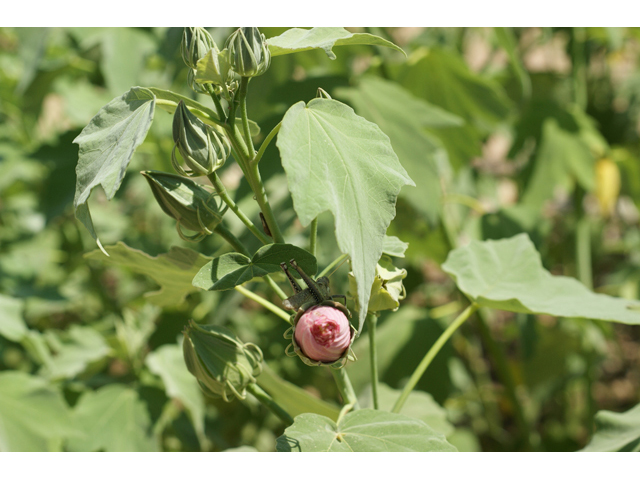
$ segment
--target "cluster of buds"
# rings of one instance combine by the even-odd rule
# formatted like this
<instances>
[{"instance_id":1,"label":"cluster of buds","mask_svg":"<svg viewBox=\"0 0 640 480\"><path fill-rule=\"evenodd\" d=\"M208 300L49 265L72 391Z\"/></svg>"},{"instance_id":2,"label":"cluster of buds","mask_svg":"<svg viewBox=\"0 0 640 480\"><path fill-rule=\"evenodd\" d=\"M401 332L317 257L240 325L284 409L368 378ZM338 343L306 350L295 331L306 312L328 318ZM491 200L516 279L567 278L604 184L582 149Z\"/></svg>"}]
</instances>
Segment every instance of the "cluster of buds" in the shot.
<instances>
[{"instance_id":1,"label":"cluster of buds","mask_svg":"<svg viewBox=\"0 0 640 480\"><path fill-rule=\"evenodd\" d=\"M208 31L200 27L185 27L183 33L181 45L181 54L185 64L189 67L188 78L188 85L197 93L207 93L205 88L196 81L196 72L198 61L204 57L209 51L213 50L218 51L218 47Z\"/></svg>"},{"instance_id":2,"label":"cluster of buds","mask_svg":"<svg viewBox=\"0 0 640 480\"><path fill-rule=\"evenodd\" d=\"M199 184L187 178L173 174L155 171L142 171L143 175L147 180L157 202L165 213L177 221L177 229L181 238L191 241L199 241L207 235L212 234L216 226L220 223L227 208L215 193L210 192ZM197 232L194 236L187 236L182 232L182 227Z\"/></svg>"},{"instance_id":3,"label":"cluster of buds","mask_svg":"<svg viewBox=\"0 0 640 480\"><path fill-rule=\"evenodd\" d=\"M183 351L185 362L190 373L196 377L203 392L213 398L221 398L225 401L230 402L234 396L240 399L246 398L246 390L252 384L256 383L256 378L262 371L263 354L255 344L241 342L231 331L223 327L211 325L198 325L190 321L184 332Z\"/></svg>"},{"instance_id":4,"label":"cluster of buds","mask_svg":"<svg viewBox=\"0 0 640 480\"><path fill-rule=\"evenodd\" d=\"M173 139L175 143L172 153L172 163L177 172L185 176L199 176L211 174L225 163L231 152L231 146L227 137L202 121L189 111L184 102L180 101L174 114L173 123ZM176 150L180 153L188 170L181 166L176 157Z\"/></svg>"}]
</instances>

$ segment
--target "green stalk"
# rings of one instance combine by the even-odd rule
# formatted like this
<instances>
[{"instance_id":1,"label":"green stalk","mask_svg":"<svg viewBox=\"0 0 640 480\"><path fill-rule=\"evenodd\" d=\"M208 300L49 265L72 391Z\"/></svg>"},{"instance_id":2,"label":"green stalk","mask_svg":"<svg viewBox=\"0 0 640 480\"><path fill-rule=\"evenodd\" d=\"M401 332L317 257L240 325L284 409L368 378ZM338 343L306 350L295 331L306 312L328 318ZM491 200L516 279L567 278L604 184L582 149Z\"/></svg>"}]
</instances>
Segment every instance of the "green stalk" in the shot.
<instances>
[{"instance_id":1,"label":"green stalk","mask_svg":"<svg viewBox=\"0 0 640 480\"><path fill-rule=\"evenodd\" d=\"M238 95L239 96L240 110L243 130L244 140L249 154L248 159L250 163L255 158L255 151L250 131L248 120L246 101L247 88L250 79L247 77L242 77L240 83Z\"/></svg>"},{"instance_id":2,"label":"green stalk","mask_svg":"<svg viewBox=\"0 0 640 480\"><path fill-rule=\"evenodd\" d=\"M333 375L341 395L345 404L349 404L353 405L353 410L359 409L358 401L349 378L345 368L341 368L337 369L328 367Z\"/></svg>"},{"instance_id":3,"label":"green stalk","mask_svg":"<svg viewBox=\"0 0 640 480\"><path fill-rule=\"evenodd\" d=\"M335 267L340 264L348 258L350 256L347 254L343 254L340 256L332 262L321 272L317 275L317 278L324 276L325 276Z\"/></svg>"},{"instance_id":4,"label":"green stalk","mask_svg":"<svg viewBox=\"0 0 640 480\"><path fill-rule=\"evenodd\" d=\"M267 225L275 243L285 243L284 238L277 223L274 215L269 204L265 188L260 175L257 163L254 162L249 165L249 183L255 195L256 200L265 218Z\"/></svg>"},{"instance_id":5,"label":"green stalk","mask_svg":"<svg viewBox=\"0 0 640 480\"><path fill-rule=\"evenodd\" d=\"M216 191L221 198L236 215L259 240L265 245L271 243L270 239L253 224L250 219L246 216L229 195L224 185L221 181L216 172L212 172L208 177Z\"/></svg>"},{"instance_id":6,"label":"green stalk","mask_svg":"<svg viewBox=\"0 0 640 480\"><path fill-rule=\"evenodd\" d=\"M318 217L315 217L311 223L310 228L310 238L309 251L315 258L317 247L317 235Z\"/></svg>"},{"instance_id":7,"label":"green stalk","mask_svg":"<svg viewBox=\"0 0 640 480\"><path fill-rule=\"evenodd\" d=\"M377 320L377 315L369 313L367 315L366 322L369 336L370 356L371 382L373 405L374 409L379 409L378 392L378 377L377 354L376 332Z\"/></svg>"},{"instance_id":8,"label":"green stalk","mask_svg":"<svg viewBox=\"0 0 640 480\"><path fill-rule=\"evenodd\" d=\"M579 280L590 289L593 289L593 280L591 258L591 229L589 219L585 216L578 221L576 232L576 253L577 275Z\"/></svg>"},{"instance_id":9,"label":"green stalk","mask_svg":"<svg viewBox=\"0 0 640 480\"><path fill-rule=\"evenodd\" d=\"M271 302L249 290L241 286L237 286L233 288L245 296L255 301L280 317L284 320L290 323L290 314L289 314L275 305Z\"/></svg>"},{"instance_id":10,"label":"green stalk","mask_svg":"<svg viewBox=\"0 0 640 480\"><path fill-rule=\"evenodd\" d=\"M214 228L214 232L219 235L232 246L234 250L248 257L252 257L250 253L247 249L238 239L227 227L220 223Z\"/></svg>"},{"instance_id":11,"label":"green stalk","mask_svg":"<svg viewBox=\"0 0 640 480\"><path fill-rule=\"evenodd\" d=\"M280 122L270 132L262 143L253 161L253 162L258 163L262 157L266 149L272 140L277 134L281 128L282 122Z\"/></svg>"},{"instance_id":12,"label":"green stalk","mask_svg":"<svg viewBox=\"0 0 640 480\"><path fill-rule=\"evenodd\" d=\"M293 424L293 419L290 414L283 409L280 405L275 402L271 396L260 387L256 384L251 384L246 388L251 394L270 410L287 425Z\"/></svg>"},{"instance_id":13,"label":"green stalk","mask_svg":"<svg viewBox=\"0 0 640 480\"><path fill-rule=\"evenodd\" d=\"M437 354L452 335L478 308L477 304L473 303L464 310L441 335L429 350L414 372L405 386L400 396L394 405L392 412L398 414L406 401L409 395L413 390L428 367Z\"/></svg>"},{"instance_id":14,"label":"green stalk","mask_svg":"<svg viewBox=\"0 0 640 480\"><path fill-rule=\"evenodd\" d=\"M212 86L210 84L206 84L206 88L212 99L216 108L219 118L221 122L226 122L226 116L223 108L218 97L215 93Z\"/></svg>"}]
</instances>

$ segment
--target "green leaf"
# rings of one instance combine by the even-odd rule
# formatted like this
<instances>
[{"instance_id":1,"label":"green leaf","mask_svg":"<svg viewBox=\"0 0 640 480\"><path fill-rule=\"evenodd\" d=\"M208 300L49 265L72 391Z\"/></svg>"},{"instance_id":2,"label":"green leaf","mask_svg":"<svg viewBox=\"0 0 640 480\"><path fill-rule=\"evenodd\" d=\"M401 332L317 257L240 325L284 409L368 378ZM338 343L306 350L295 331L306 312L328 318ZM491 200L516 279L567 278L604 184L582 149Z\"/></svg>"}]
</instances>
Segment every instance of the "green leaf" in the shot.
<instances>
[{"instance_id":1,"label":"green leaf","mask_svg":"<svg viewBox=\"0 0 640 480\"><path fill-rule=\"evenodd\" d=\"M161 378L166 388L166 392L169 397L179 400L188 411L201 444L206 441L204 426L205 416L205 406L203 397L195 377L189 373L184 362L182 347L177 345L165 345L147 355L145 362L150 370Z\"/></svg>"},{"instance_id":2,"label":"green leaf","mask_svg":"<svg viewBox=\"0 0 640 480\"><path fill-rule=\"evenodd\" d=\"M545 201L552 199L558 187L568 192L572 191L576 181L587 191L593 190L595 186L595 159L588 146L582 139L579 134L562 129L553 117L544 122L542 129L542 142L536 156L533 173L522 199L522 203L539 210L544 206Z\"/></svg>"},{"instance_id":3,"label":"green leaf","mask_svg":"<svg viewBox=\"0 0 640 480\"><path fill-rule=\"evenodd\" d=\"M393 148L411 178L419 180L419 189L404 189L401 194L432 221L436 221L439 215L442 192L440 177L447 175L450 170L447 154L438 140L426 131L425 127L443 128L463 125L462 119L411 94L396 83L371 76L364 76L356 87L336 89L335 95L348 101L353 105L357 113L372 122L376 123L385 134L389 136Z\"/></svg>"},{"instance_id":4,"label":"green leaf","mask_svg":"<svg viewBox=\"0 0 640 480\"><path fill-rule=\"evenodd\" d=\"M19 299L0 294L0 335L14 342L18 342L26 335L28 328L23 319L22 315L22 311L24 307L24 301Z\"/></svg>"},{"instance_id":5,"label":"green leaf","mask_svg":"<svg viewBox=\"0 0 640 480\"><path fill-rule=\"evenodd\" d=\"M111 351L102 335L93 328L74 325L66 332L56 332L50 329L44 333L44 337L54 354L45 364L38 373L52 380L56 379L71 378L83 372L88 365L107 356Z\"/></svg>"},{"instance_id":6,"label":"green leaf","mask_svg":"<svg viewBox=\"0 0 640 480\"><path fill-rule=\"evenodd\" d=\"M153 257L139 250L130 247L119 241L115 246L104 247L110 256L106 258L101 252L96 250L85 255L87 259L99 260L109 265L127 266L135 272L149 276L161 286L160 290L145 294L152 303L161 306L174 306L180 304L188 294L198 290L192 286L192 279L210 258L187 248L173 246L168 253Z\"/></svg>"},{"instance_id":7,"label":"green leaf","mask_svg":"<svg viewBox=\"0 0 640 480\"><path fill-rule=\"evenodd\" d=\"M388 47L404 53L402 49L391 42L374 35L363 33L352 33L341 27L316 27L309 30L298 28L293 28L276 37L269 38L267 41L272 56L275 56L299 52L319 48L323 49L329 58L333 60L337 57L332 50L334 46L353 45L375 45Z\"/></svg>"},{"instance_id":8,"label":"green leaf","mask_svg":"<svg viewBox=\"0 0 640 480\"><path fill-rule=\"evenodd\" d=\"M404 415L419 419L439 433L447 436L454 432L454 427L447 419L447 414L444 408L437 403L430 394L422 391L415 390L410 393L401 411ZM378 383L378 394L379 410L391 411L396 401L400 397L401 391L396 390L383 383ZM363 394L359 396L360 404L363 408L373 408L373 401L371 388L370 386Z\"/></svg>"},{"instance_id":9,"label":"green leaf","mask_svg":"<svg viewBox=\"0 0 640 480\"><path fill-rule=\"evenodd\" d=\"M398 160L387 137L378 126L356 115L352 109L336 100L314 99L306 106L303 101L293 105L284 116L277 141L296 212L302 225L306 226L323 211L329 210L333 213L336 226L336 240L341 251L350 255L352 268L358 284L358 296L363 305L367 305L375 273L375 266L382 253L385 233L395 214L396 199L403 185L415 185ZM358 332L362 331L367 308L360 309Z\"/></svg>"},{"instance_id":10,"label":"green leaf","mask_svg":"<svg viewBox=\"0 0 640 480\"><path fill-rule=\"evenodd\" d=\"M383 253L391 256L403 258L405 257L405 252L409 246L409 244L400 240L398 237L385 235L383 242Z\"/></svg>"},{"instance_id":11,"label":"green leaf","mask_svg":"<svg viewBox=\"0 0 640 480\"><path fill-rule=\"evenodd\" d=\"M158 451L157 441L150 433L151 424L147 410L143 402L139 398L136 391L119 384L112 384L103 387L96 391L89 391L82 396L75 407L73 414L77 422L81 427L85 435L83 439L72 439L69 443L69 450L81 452L101 450L115 452L135 452Z\"/></svg>"},{"instance_id":12,"label":"green leaf","mask_svg":"<svg viewBox=\"0 0 640 480\"><path fill-rule=\"evenodd\" d=\"M61 440L68 437L81 434L76 428L70 412L60 392L43 379L20 372L13 371L0 373L0 451L40 452L52 449L59 449Z\"/></svg>"},{"instance_id":13,"label":"green leaf","mask_svg":"<svg viewBox=\"0 0 640 480\"><path fill-rule=\"evenodd\" d=\"M640 450L640 404L623 413L619 413L608 411L600 411L595 414L595 433L589 444L580 451L593 452L618 452L616 451L636 452Z\"/></svg>"},{"instance_id":14,"label":"green leaf","mask_svg":"<svg viewBox=\"0 0 640 480\"><path fill-rule=\"evenodd\" d=\"M524 313L546 314L555 316L593 319L631 324L640 324L640 303L592 292L576 279L562 276L554 276L542 267L541 259L532 242L526 234L521 234L509 239L482 242L472 241L469 245L452 251L442 268L453 277L460 289L473 301L484 307Z\"/></svg>"},{"instance_id":15,"label":"green leaf","mask_svg":"<svg viewBox=\"0 0 640 480\"><path fill-rule=\"evenodd\" d=\"M314 414L303 414L296 417L293 425L287 428L282 436L277 439L277 451L286 452L294 451L303 452L443 452L456 451L454 447L447 442L443 435L438 433L420 420L399 414L368 409L362 409L348 414L337 424L329 418Z\"/></svg>"},{"instance_id":16,"label":"green leaf","mask_svg":"<svg viewBox=\"0 0 640 480\"><path fill-rule=\"evenodd\" d=\"M258 385L270 394L274 401L278 404L293 417L297 416L304 413L313 413L328 417L332 420L337 420L340 412L338 407L312 395L305 390L285 380L278 376L264 363L262 372L257 378Z\"/></svg>"},{"instance_id":17,"label":"green leaf","mask_svg":"<svg viewBox=\"0 0 640 480\"><path fill-rule=\"evenodd\" d=\"M102 108L74 141L79 145L79 158L76 170L77 179L74 205L76 216L85 226L97 242L101 246L94 228L86 202L93 188L99 185L103 187L108 199L112 199L122 182L126 170L135 150L144 140L153 120L155 108L155 96L149 89L134 86L127 93L113 100Z\"/></svg>"},{"instance_id":18,"label":"green leaf","mask_svg":"<svg viewBox=\"0 0 640 480\"><path fill-rule=\"evenodd\" d=\"M207 290L228 290L247 282L255 278L282 271L279 264L295 259L299 266L309 275L314 275L317 270L316 258L305 250L290 244L270 244L261 247L251 259L240 253L229 253L219 256L203 266L193 279L193 286Z\"/></svg>"}]
</instances>

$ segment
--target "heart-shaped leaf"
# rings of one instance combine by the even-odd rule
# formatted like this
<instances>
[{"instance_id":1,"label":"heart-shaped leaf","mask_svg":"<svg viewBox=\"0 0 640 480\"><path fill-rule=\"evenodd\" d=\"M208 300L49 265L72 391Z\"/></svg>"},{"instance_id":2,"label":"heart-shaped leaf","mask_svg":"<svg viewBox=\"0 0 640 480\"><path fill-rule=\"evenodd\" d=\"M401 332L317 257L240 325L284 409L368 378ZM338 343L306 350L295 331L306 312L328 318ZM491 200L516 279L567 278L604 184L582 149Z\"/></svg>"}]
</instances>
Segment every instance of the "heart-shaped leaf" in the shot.
<instances>
[{"instance_id":1,"label":"heart-shaped leaf","mask_svg":"<svg viewBox=\"0 0 640 480\"><path fill-rule=\"evenodd\" d=\"M445 436L437 432L420 420L402 415L378 410L362 409L347 414L337 424L329 418L314 414L303 414L296 417L293 425L287 428L284 433L277 441L277 451L316 452L438 452L457 451L454 447L446 441Z\"/></svg>"},{"instance_id":2,"label":"heart-shaped leaf","mask_svg":"<svg viewBox=\"0 0 640 480\"><path fill-rule=\"evenodd\" d=\"M351 108L335 100L318 98L305 105L304 101L293 105L285 114L277 142L293 199L294 208L303 226L309 225L313 219L326 210L330 210L335 217L337 242L341 251L350 255L352 269L358 285L358 297L363 305L367 305L375 273L375 267L382 253L385 233L395 214L396 199L403 185L415 185L402 166L392 148L389 139L378 126L355 114ZM367 308L360 308L358 332L362 331Z\"/></svg>"},{"instance_id":3,"label":"heart-shaped leaf","mask_svg":"<svg viewBox=\"0 0 640 480\"><path fill-rule=\"evenodd\" d=\"M272 56L276 56L319 48L323 49L331 60L337 58L332 50L333 46L353 45L375 45L389 47L404 53L402 49L394 44L380 37L374 35L363 33L352 33L341 27L316 27L309 30L298 28L293 28L288 30L279 36L270 38L266 42L269 47Z\"/></svg>"},{"instance_id":4,"label":"heart-shaped leaf","mask_svg":"<svg viewBox=\"0 0 640 480\"><path fill-rule=\"evenodd\" d=\"M155 304L161 306L170 306L180 304L188 294L196 290L192 285L193 278L201 268L211 258L187 248L173 246L168 253L153 257L139 250L130 247L120 241L114 246L104 247L110 257L106 257L96 250L85 255L85 258L98 260L111 265L119 265L129 267L135 272L144 274L155 280L162 287L158 291L147 293L147 297Z\"/></svg>"},{"instance_id":5,"label":"heart-shaped leaf","mask_svg":"<svg viewBox=\"0 0 640 480\"><path fill-rule=\"evenodd\" d=\"M77 177L74 204L77 218L82 222L102 249L96 234L86 202L93 188L101 184L109 200L113 197L121 184L127 167L136 148L143 142L152 123L155 109L155 95L148 89L134 86L127 93L113 100L101 109L73 142L79 144L79 158L76 170Z\"/></svg>"},{"instance_id":6,"label":"heart-shaped leaf","mask_svg":"<svg viewBox=\"0 0 640 480\"><path fill-rule=\"evenodd\" d=\"M452 275L458 286L470 299L483 307L526 313L546 314L556 316L593 319L640 325L640 303L606 295L594 293L577 280L572 278L552 275L542 267L541 259L532 242L526 234L521 234L511 238L494 241L472 241L469 245L452 251L442 267L448 273Z\"/></svg>"},{"instance_id":7,"label":"heart-shaped leaf","mask_svg":"<svg viewBox=\"0 0 640 480\"><path fill-rule=\"evenodd\" d=\"M314 275L317 270L317 262L314 256L305 250L290 244L270 244L261 247L251 259L241 253L228 253L215 258L201 268L193 280L193 286L207 290L228 290L247 282L255 278L282 271L279 264L283 262L288 263L291 259L295 259L298 265L309 275Z\"/></svg>"}]
</instances>

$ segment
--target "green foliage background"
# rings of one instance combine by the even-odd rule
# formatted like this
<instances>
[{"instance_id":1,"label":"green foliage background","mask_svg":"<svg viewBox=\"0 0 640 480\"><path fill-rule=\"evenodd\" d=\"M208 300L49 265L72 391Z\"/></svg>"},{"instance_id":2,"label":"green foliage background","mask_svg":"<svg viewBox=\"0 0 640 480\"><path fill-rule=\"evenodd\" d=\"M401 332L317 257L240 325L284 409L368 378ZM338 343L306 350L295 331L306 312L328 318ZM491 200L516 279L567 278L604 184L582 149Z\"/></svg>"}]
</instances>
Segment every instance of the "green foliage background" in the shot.
<instances>
[{"instance_id":1,"label":"green foliage background","mask_svg":"<svg viewBox=\"0 0 640 480\"><path fill-rule=\"evenodd\" d=\"M135 86L152 86L191 96L179 48L182 29L0 28L0 450L219 451L243 447L272 452L284 428L278 419L251 398L245 402L205 401L181 359L181 332L189 319L231 327L243 341L260 345L268 365L262 381L277 382L271 371L329 402L330 413L339 398L330 373L284 355L283 321L236 292L179 291L176 305L158 293L161 273L136 267L136 248L173 266L184 246L211 257L229 251L222 240L212 235L196 245L182 241L154 200L139 170L171 170L171 115L159 110L145 142L137 149L123 185L110 203L98 188L90 200L94 223L104 245L114 245L126 264L112 265L98 252L90 235L74 218L72 205L78 147L71 142L103 105ZM640 268L640 29L438 29L359 29L395 42L408 54L376 46L338 46L332 61L321 49L274 57L267 73L250 82L249 114L266 135L293 103L314 99L318 86L382 128L417 188L403 187L389 232L411 245L397 265L407 270L407 297L399 310L379 318L379 367L387 398L393 398L433 342L466 302L441 266L451 249L470 240L502 239L526 232L541 255L543 266L553 273L574 277L597 292L638 300ZM507 451L521 450L570 451L585 448L594 434L594 417L599 410L628 411L640 401L639 327L493 310L465 324L440 353L418 385L420 395L405 414L423 419L460 450ZM269 147L260 165L273 207L290 243L305 246L306 232L296 219L277 148ZM238 203L258 223L258 209L235 164L229 160L220 175ZM369 379L367 329L353 347L359 359L347 367L356 391L366 398ZM330 213L319 215L319 265L324 266L339 255ZM632 435L617 448L637 449L637 426L607 412L596 418ZM228 227L256 252L260 244L228 213ZM349 290L345 269L331 277L335 293ZM232 29L209 30L220 45ZM248 287L278 303L258 281ZM270 39L286 29L261 29Z\"/></svg>"}]
</instances>

